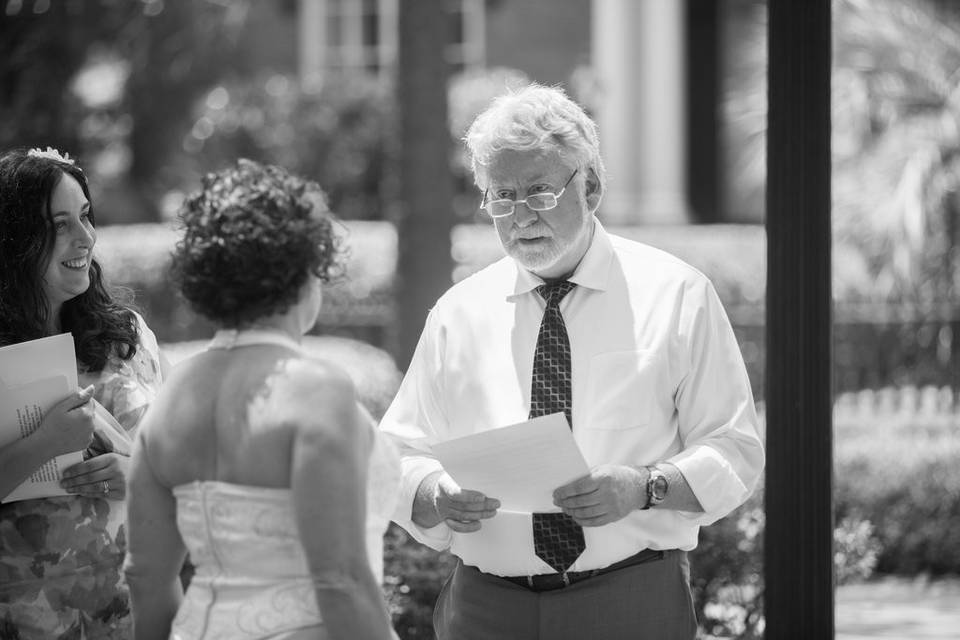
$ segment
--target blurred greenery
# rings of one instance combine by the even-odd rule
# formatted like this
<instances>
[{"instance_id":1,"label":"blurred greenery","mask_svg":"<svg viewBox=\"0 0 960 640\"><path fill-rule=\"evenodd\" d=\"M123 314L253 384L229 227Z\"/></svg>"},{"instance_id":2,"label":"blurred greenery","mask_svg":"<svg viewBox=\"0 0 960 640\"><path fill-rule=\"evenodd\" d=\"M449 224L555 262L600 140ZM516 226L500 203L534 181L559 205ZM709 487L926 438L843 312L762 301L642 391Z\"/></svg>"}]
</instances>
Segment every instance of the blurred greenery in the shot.
<instances>
[{"instance_id":1,"label":"blurred greenery","mask_svg":"<svg viewBox=\"0 0 960 640\"><path fill-rule=\"evenodd\" d=\"M920 412L879 412L838 416L835 426L835 508L838 518L850 517L872 521L881 549L877 558L877 571L906 575L960 575L960 465L960 425L956 413L925 415Z\"/></svg>"},{"instance_id":2,"label":"blurred greenery","mask_svg":"<svg viewBox=\"0 0 960 640\"><path fill-rule=\"evenodd\" d=\"M856 301L872 295L873 282L857 280L848 283L840 272L835 279L845 284L840 290L853 299L836 298L834 371L837 392L907 385L958 388L958 358L949 336L958 322L945 322L937 318L879 321L875 318L863 317ZM684 227L614 228L610 230L672 252L704 272L713 281L734 327L757 400L764 398L765 345L763 319L765 244L762 228L737 224ZM388 347L396 318L394 294L398 234L391 223L371 221L345 221L344 228L349 255L346 278L327 289L318 331L364 339L379 347ZM98 251L110 280L135 290L137 301L162 341L195 340L210 334L210 325L190 312L174 290L166 275L169 255L178 234L169 224L105 226L99 232ZM490 225L457 225L452 234L453 271L450 279L457 281L503 255Z\"/></svg>"},{"instance_id":3,"label":"blurred greenery","mask_svg":"<svg viewBox=\"0 0 960 640\"><path fill-rule=\"evenodd\" d=\"M391 189L395 188L396 125L391 94L365 78L334 78L316 87L300 87L291 70L262 65L243 44L250 33L255 1L187 2L92 0L0 0L0 147L54 145L78 155L90 175L100 222L156 221L176 208L179 197L198 183L199 175L241 155L280 164L321 181L344 219L353 250L347 280L327 290L321 330L386 345L396 317L393 298L397 248L397 232L391 224L361 221L387 219ZM838 391L913 384L960 388L958 218L960 207L960 33L957 10L944 1L834 0L833 91L835 374ZM879 411L846 418L836 423L836 564L839 580L857 580L873 570L908 574L960 573L960 477L956 413L937 417ZM734 25L722 117L726 128L728 205L735 218L762 221L765 167L766 86L765 13L763 0L726 0ZM765 248L761 226L615 230L675 253L701 269L714 281L735 326L758 398L762 398ZM701 545L692 557L700 618L710 633L748 636L762 625L762 497L756 496L734 514L702 532ZM189 312L171 289L164 272L176 233L167 225L102 226L99 250L114 281L132 287L162 342L193 340L208 335L212 327ZM397 627L405 638L430 638L430 612L452 558L426 550L394 526L388 536L387 593ZM456 139L491 96L525 79L517 70L493 69L455 77L450 85L450 132ZM479 224L453 230L454 280L500 256L492 232ZM392 394L397 370L348 340L340 357L383 374L366 397L376 414ZM461 148L450 159L458 187L453 206L461 222L476 222L476 197ZM195 343L172 347L177 354L197 347ZM284 0L277 10L291 12L295 3Z\"/></svg>"},{"instance_id":4,"label":"blurred greenery","mask_svg":"<svg viewBox=\"0 0 960 640\"><path fill-rule=\"evenodd\" d=\"M102 221L155 220L162 197L181 174L169 162L181 141L193 102L221 75L239 67L246 59L238 38L246 24L250 0L230 2L187 2L91 0L62 0L55 2L6 0L0 15L0 113L0 147L52 145L72 153L95 179L91 181L96 193L109 191L111 198L98 198Z\"/></svg>"},{"instance_id":5,"label":"blurred greenery","mask_svg":"<svg viewBox=\"0 0 960 640\"><path fill-rule=\"evenodd\" d=\"M833 4L833 53L832 108L834 293L839 299L862 303L858 315L869 320L937 319L946 323L957 318L958 247L958 202L960 175L960 9L955 3L891 0L836 0ZM734 198L731 207L756 213L762 210L765 175L766 114L765 3L757 0L736 1L743 17L733 55L736 59L724 104L730 161L729 182ZM952 344L952 330L943 337Z\"/></svg>"},{"instance_id":6,"label":"blurred greenery","mask_svg":"<svg viewBox=\"0 0 960 640\"><path fill-rule=\"evenodd\" d=\"M0 18L0 52L10 63L0 65L5 90L0 96L0 146L50 144L77 151L92 177L95 205L102 222L170 218L183 194L197 185L201 174L242 156L279 164L319 180L330 194L334 210L345 219L386 220L396 210L398 137L394 96L390 87L363 76L330 77L320 84L302 86L291 69L275 68L255 58L264 51L249 46L266 6L251 1L168 3L63 0L38 13L36 1L7 2ZM834 292L836 300L836 377L838 390L908 384L960 387L957 238L960 125L958 112L960 45L956 11L946 16L926 1L838 0L834 6ZM730 159L727 180L735 197L728 210L762 210L765 146L765 12L762 0L728 0L724 3L730 48L723 113ZM762 396L763 345L762 326L765 262L760 228L710 226L705 230L621 229L690 260L714 279L738 331L758 396ZM519 70L496 68L455 75L448 86L450 136L460 139L470 121L493 96L528 79ZM391 277L386 288L355 280L351 309L337 317L361 325L339 330L386 345L398 323ZM136 276L158 264L146 259L152 266L116 275L142 290L147 305L172 328L170 340L195 337L181 308L163 306L170 292ZM454 279L500 255L489 234L480 229L454 241ZM456 146L450 163L457 186L452 205L461 222L479 222L473 185L462 146ZM704 237L713 235L730 245L704 254ZM288 1L266 9L280 13L296 11Z\"/></svg>"},{"instance_id":7,"label":"blurred greenery","mask_svg":"<svg viewBox=\"0 0 960 640\"><path fill-rule=\"evenodd\" d=\"M224 166L238 157L247 157L278 165L301 175L318 177L330 200L331 209L344 219L385 219L382 204L388 200L386 179L392 164L388 157L396 131L390 96L376 79L363 76L337 76L317 86L302 87L296 78L274 73L264 77L240 78L218 84L195 107L195 118L186 142L186 153L195 156L193 161L204 167Z\"/></svg>"}]
</instances>

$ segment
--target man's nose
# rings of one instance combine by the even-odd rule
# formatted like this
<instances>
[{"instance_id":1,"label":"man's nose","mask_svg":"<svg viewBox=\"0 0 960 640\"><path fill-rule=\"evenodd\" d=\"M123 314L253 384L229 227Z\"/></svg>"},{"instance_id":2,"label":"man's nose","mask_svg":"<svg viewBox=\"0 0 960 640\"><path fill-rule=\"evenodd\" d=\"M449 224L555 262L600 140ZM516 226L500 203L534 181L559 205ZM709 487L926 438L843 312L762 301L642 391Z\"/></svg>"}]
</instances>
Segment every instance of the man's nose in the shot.
<instances>
[{"instance_id":1,"label":"man's nose","mask_svg":"<svg viewBox=\"0 0 960 640\"><path fill-rule=\"evenodd\" d=\"M516 224L521 227L526 227L532 224L538 219L539 213L533 210L527 205L526 201L521 201L514 204L514 219Z\"/></svg>"}]
</instances>

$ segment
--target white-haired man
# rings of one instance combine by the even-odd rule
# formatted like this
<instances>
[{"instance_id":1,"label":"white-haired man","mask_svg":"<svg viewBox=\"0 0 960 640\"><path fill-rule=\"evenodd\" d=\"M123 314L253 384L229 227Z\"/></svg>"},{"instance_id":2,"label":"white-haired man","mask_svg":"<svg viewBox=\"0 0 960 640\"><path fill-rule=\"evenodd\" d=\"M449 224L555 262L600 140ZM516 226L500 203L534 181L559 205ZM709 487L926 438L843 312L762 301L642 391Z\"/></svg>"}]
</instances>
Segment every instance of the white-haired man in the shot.
<instances>
[{"instance_id":1,"label":"white-haired man","mask_svg":"<svg viewBox=\"0 0 960 640\"><path fill-rule=\"evenodd\" d=\"M417 539L437 549L449 547L460 560L439 597L434 618L438 639L630 638L693 639L696 633L686 552L696 546L699 527L723 517L749 497L762 471L764 455L747 374L732 330L712 285L700 272L662 251L608 234L594 216L603 195L605 176L594 122L559 89L533 85L500 97L474 121L466 137L476 181L507 257L453 286L432 309L404 381L380 427L400 443L403 456L402 502L394 518ZM532 514L500 511L498 498L456 484L431 453L431 444L563 411L591 471L553 492L562 513Z\"/></svg>"}]
</instances>

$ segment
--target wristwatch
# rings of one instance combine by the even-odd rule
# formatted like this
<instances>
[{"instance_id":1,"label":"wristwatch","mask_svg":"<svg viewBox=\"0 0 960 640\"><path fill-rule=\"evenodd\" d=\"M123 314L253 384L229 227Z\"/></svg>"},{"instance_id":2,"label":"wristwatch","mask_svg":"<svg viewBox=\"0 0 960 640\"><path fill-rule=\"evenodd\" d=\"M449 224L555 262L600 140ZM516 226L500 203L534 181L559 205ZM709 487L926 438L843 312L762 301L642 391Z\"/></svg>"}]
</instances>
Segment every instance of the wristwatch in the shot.
<instances>
[{"instance_id":1,"label":"wristwatch","mask_svg":"<svg viewBox=\"0 0 960 640\"><path fill-rule=\"evenodd\" d=\"M667 477L658 469L654 466L647 467L649 474L646 486L647 501L642 510L649 509L660 504L666 499L669 487Z\"/></svg>"}]
</instances>

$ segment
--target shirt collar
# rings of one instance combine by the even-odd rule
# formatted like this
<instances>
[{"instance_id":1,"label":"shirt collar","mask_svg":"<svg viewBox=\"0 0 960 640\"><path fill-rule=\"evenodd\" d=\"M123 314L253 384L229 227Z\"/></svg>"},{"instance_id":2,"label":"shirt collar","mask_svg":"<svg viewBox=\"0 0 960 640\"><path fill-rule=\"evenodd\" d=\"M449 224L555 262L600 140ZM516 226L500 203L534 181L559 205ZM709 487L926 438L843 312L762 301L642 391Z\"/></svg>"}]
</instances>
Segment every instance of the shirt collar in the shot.
<instances>
[{"instance_id":1,"label":"shirt collar","mask_svg":"<svg viewBox=\"0 0 960 640\"><path fill-rule=\"evenodd\" d=\"M607 289L610 273L610 268L613 257L613 247L609 236L599 221L594 217L594 229L590 244L584 256L568 280L582 287L602 291ZM539 286L545 283L543 279L519 265L516 261L512 261L516 272L514 290L506 297L510 300L534 290Z\"/></svg>"}]
</instances>

